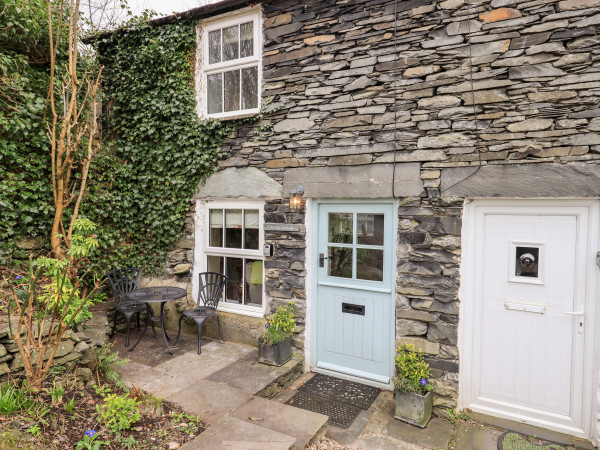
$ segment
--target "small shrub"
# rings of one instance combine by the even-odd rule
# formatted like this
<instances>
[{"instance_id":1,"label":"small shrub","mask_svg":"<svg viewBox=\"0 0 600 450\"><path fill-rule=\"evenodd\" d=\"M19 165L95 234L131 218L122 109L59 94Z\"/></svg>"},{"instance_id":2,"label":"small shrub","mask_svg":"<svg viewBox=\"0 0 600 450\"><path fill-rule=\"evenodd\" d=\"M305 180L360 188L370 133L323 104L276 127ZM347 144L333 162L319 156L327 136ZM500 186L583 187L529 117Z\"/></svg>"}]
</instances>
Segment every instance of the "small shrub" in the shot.
<instances>
[{"instance_id":1,"label":"small shrub","mask_svg":"<svg viewBox=\"0 0 600 450\"><path fill-rule=\"evenodd\" d=\"M295 328L294 311L294 302L290 302L289 304L280 306L272 316L266 318L265 331L262 335L264 345L271 346L283 341L290 337L293 333Z\"/></svg>"},{"instance_id":2,"label":"small shrub","mask_svg":"<svg viewBox=\"0 0 600 450\"><path fill-rule=\"evenodd\" d=\"M129 429L133 423L137 422L141 417L138 406L140 402L130 398L126 394L122 396L118 396L115 394L109 394L104 400L102 406L97 405L96 408L99 416L99 420L104 423L109 431L114 432Z\"/></svg>"},{"instance_id":3,"label":"small shrub","mask_svg":"<svg viewBox=\"0 0 600 450\"><path fill-rule=\"evenodd\" d=\"M99 371L107 381L122 389L127 390L126 386L122 380L120 375L115 369L124 365L128 361L118 356L118 354L112 351L111 344L105 344L101 347L93 349L96 355L96 360L92 365L92 369L98 373Z\"/></svg>"},{"instance_id":4,"label":"small shrub","mask_svg":"<svg viewBox=\"0 0 600 450\"><path fill-rule=\"evenodd\" d=\"M428 379L430 372L430 367L424 360L422 350L416 351L415 346L411 344L407 344L397 349L397 355L395 359L395 363L397 375L394 381L395 388L402 392L422 394L432 390L432 386L428 383Z\"/></svg>"}]
</instances>

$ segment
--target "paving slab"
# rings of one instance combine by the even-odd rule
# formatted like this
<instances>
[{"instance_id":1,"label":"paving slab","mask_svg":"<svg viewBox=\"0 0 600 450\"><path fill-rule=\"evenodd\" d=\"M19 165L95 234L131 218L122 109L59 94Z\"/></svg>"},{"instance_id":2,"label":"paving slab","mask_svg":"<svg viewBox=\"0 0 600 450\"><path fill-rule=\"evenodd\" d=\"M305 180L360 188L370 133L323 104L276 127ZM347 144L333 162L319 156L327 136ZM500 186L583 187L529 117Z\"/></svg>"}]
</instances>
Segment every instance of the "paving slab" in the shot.
<instances>
[{"instance_id":1,"label":"paving slab","mask_svg":"<svg viewBox=\"0 0 600 450\"><path fill-rule=\"evenodd\" d=\"M216 450L226 449L229 450L290 450L296 441L294 437L233 417L225 416L216 424L202 433L192 441L187 443L180 448L183 450L207 449Z\"/></svg>"},{"instance_id":2,"label":"paving slab","mask_svg":"<svg viewBox=\"0 0 600 450\"><path fill-rule=\"evenodd\" d=\"M126 358L150 366L156 366L164 362L186 353L197 350L197 336L186 334L182 334L177 348L173 350L174 354L172 355L168 352L161 333L160 326L156 326L157 338L154 337L150 328L147 330L146 334L134 350L129 351L138 340L143 330L132 329L130 333L130 347L125 347L126 336L124 332L114 335L111 341L113 344L113 351L116 351L122 358ZM177 333L170 332L169 336L172 337L170 343L173 344ZM207 344L211 341L207 340Z\"/></svg>"},{"instance_id":3,"label":"paving slab","mask_svg":"<svg viewBox=\"0 0 600 450\"><path fill-rule=\"evenodd\" d=\"M229 415L246 422L254 423L266 428L295 437L295 443L292 448L299 450L303 448L314 438L323 434L327 425L328 418L327 416L258 397L254 397L230 413Z\"/></svg>"},{"instance_id":4,"label":"paving slab","mask_svg":"<svg viewBox=\"0 0 600 450\"><path fill-rule=\"evenodd\" d=\"M398 441L398 440L380 436L368 435L364 435L353 444L353 448L357 448L363 450L420 450L421 447Z\"/></svg>"},{"instance_id":5,"label":"paving slab","mask_svg":"<svg viewBox=\"0 0 600 450\"><path fill-rule=\"evenodd\" d=\"M214 425L225 415L248 401L252 396L250 393L234 388L205 380L200 380L193 388L185 389L180 391L165 398L167 400L179 404L185 410L201 417L203 421L209 425Z\"/></svg>"},{"instance_id":6,"label":"paving slab","mask_svg":"<svg viewBox=\"0 0 600 450\"><path fill-rule=\"evenodd\" d=\"M158 369L163 369L174 377L191 385L198 383L200 379L205 378L214 373L228 366L231 362L205 355L198 355L195 353L189 352L180 356L167 360L155 367Z\"/></svg>"},{"instance_id":7,"label":"paving slab","mask_svg":"<svg viewBox=\"0 0 600 450\"><path fill-rule=\"evenodd\" d=\"M422 429L396 419L392 417L388 422L386 428L388 435L400 440L423 447L430 449L446 449L453 433L454 427L450 422L439 418L432 418L426 427Z\"/></svg>"},{"instance_id":8,"label":"paving slab","mask_svg":"<svg viewBox=\"0 0 600 450\"><path fill-rule=\"evenodd\" d=\"M204 355L231 362L234 362L251 353L256 351L255 347L250 347L238 344L229 343L227 342L221 343L217 340L209 341L205 343L203 338L202 349L202 355Z\"/></svg>"},{"instance_id":9,"label":"paving slab","mask_svg":"<svg viewBox=\"0 0 600 450\"><path fill-rule=\"evenodd\" d=\"M458 425L456 439L455 450L470 450L474 449L483 450L492 450L497 449L498 438L501 433L500 431L489 429L478 424L468 423L462 423Z\"/></svg>"},{"instance_id":10,"label":"paving slab","mask_svg":"<svg viewBox=\"0 0 600 450\"><path fill-rule=\"evenodd\" d=\"M263 364L257 362L257 349L253 351L227 366L225 368L210 375L207 379L213 382L222 384L254 394L262 391L265 387L284 375L298 363L298 359L294 358L280 367Z\"/></svg>"}]
</instances>

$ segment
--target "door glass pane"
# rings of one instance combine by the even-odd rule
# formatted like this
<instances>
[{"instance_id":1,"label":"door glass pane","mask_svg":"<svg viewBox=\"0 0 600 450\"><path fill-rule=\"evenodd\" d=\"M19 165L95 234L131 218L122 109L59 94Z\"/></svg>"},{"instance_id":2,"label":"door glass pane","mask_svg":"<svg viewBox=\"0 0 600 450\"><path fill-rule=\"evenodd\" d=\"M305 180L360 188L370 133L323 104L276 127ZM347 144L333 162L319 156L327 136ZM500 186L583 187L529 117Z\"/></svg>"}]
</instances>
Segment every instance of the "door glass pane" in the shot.
<instances>
[{"instance_id":1,"label":"door glass pane","mask_svg":"<svg viewBox=\"0 0 600 450\"><path fill-rule=\"evenodd\" d=\"M329 243L344 243L351 244L353 241L352 237L353 221L353 217L352 213L329 213Z\"/></svg>"},{"instance_id":2,"label":"door glass pane","mask_svg":"<svg viewBox=\"0 0 600 450\"><path fill-rule=\"evenodd\" d=\"M262 306L263 279L263 261L246 259L245 262L245 304L256 306Z\"/></svg>"},{"instance_id":3,"label":"door glass pane","mask_svg":"<svg viewBox=\"0 0 600 450\"><path fill-rule=\"evenodd\" d=\"M224 73L224 111L236 111L240 109L240 70L232 70Z\"/></svg>"},{"instance_id":4,"label":"door glass pane","mask_svg":"<svg viewBox=\"0 0 600 450\"><path fill-rule=\"evenodd\" d=\"M239 44L238 25L233 26L229 27L223 29L223 61L228 61L239 58Z\"/></svg>"},{"instance_id":5,"label":"door glass pane","mask_svg":"<svg viewBox=\"0 0 600 450\"><path fill-rule=\"evenodd\" d=\"M216 247L223 247L223 209L210 209L210 227L209 246Z\"/></svg>"},{"instance_id":6,"label":"door glass pane","mask_svg":"<svg viewBox=\"0 0 600 450\"><path fill-rule=\"evenodd\" d=\"M240 58L248 57L253 55L253 22L249 22L240 25Z\"/></svg>"},{"instance_id":7,"label":"door glass pane","mask_svg":"<svg viewBox=\"0 0 600 450\"><path fill-rule=\"evenodd\" d=\"M258 107L258 67L251 67L249 68L242 69L242 109L250 109Z\"/></svg>"},{"instance_id":8,"label":"door glass pane","mask_svg":"<svg viewBox=\"0 0 600 450\"><path fill-rule=\"evenodd\" d=\"M383 250L357 248L357 279L376 281L383 281Z\"/></svg>"},{"instance_id":9,"label":"door glass pane","mask_svg":"<svg viewBox=\"0 0 600 450\"><path fill-rule=\"evenodd\" d=\"M222 75L221 73L207 76L208 88L208 113L210 114L219 113L223 111L222 84Z\"/></svg>"},{"instance_id":10,"label":"door glass pane","mask_svg":"<svg viewBox=\"0 0 600 450\"><path fill-rule=\"evenodd\" d=\"M334 247L328 247L328 260L327 264L328 270L328 276L348 278L352 278L352 254L353 250L352 248Z\"/></svg>"},{"instance_id":11,"label":"door glass pane","mask_svg":"<svg viewBox=\"0 0 600 450\"><path fill-rule=\"evenodd\" d=\"M245 237L244 248L258 250L259 248L259 217L258 210L245 210Z\"/></svg>"},{"instance_id":12,"label":"door glass pane","mask_svg":"<svg viewBox=\"0 0 600 450\"><path fill-rule=\"evenodd\" d=\"M207 265L207 271L212 272L223 273L223 269L224 259L223 257L215 256L208 256Z\"/></svg>"},{"instance_id":13,"label":"door glass pane","mask_svg":"<svg viewBox=\"0 0 600 450\"><path fill-rule=\"evenodd\" d=\"M226 302L235 303L241 304L243 301L243 259L239 258L226 258L226 270L225 274L227 278L226 293Z\"/></svg>"},{"instance_id":14,"label":"door glass pane","mask_svg":"<svg viewBox=\"0 0 600 450\"><path fill-rule=\"evenodd\" d=\"M384 233L384 214L363 214L359 213L357 216L357 244L376 245L383 245Z\"/></svg>"},{"instance_id":15,"label":"door glass pane","mask_svg":"<svg viewBox=\"0 0 600 450\"><path fill-rule=\"evenodd\" d=\"M225 247L230 248L242 248L242 210L226 210L226 224Z\"/></svg>"},{"instance_id":16,"label":"door glass pane","mask_svg":"<svg viewBox=\"0 0 600 450\"><path fill-rule=\"evenodd\" d=\"M213 64L221 62L221 30L217 30L215 31L209 32L208 37L209 35L209 40L208 44L209 50L209 64Z\"/></svg>"}]
</instances>

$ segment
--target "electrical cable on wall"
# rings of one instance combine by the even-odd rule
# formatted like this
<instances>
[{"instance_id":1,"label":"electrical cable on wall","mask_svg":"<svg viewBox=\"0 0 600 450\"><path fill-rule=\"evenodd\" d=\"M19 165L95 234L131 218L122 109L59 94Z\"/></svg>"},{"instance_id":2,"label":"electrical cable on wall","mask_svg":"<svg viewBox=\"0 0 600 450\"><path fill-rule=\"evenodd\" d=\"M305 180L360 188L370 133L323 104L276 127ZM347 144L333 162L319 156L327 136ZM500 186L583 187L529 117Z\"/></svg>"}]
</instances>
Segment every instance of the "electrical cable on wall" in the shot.
<instances>
[{"instance_id":1,"label":"electrical cable on wall","mask_svg":"<svg viewBox=\"0 0 600 450\"><path fill-rule=\"evenodd\" d=\"M471 90L475 132L476 138L475 143L478 155L479 164L476 169L476 170L467 176L441 191L441 193L447 191L453 187L463 182L477 173L481 169L482 165L480 138L478 128L478 121L476 104L475 99L473 75L473 69L472 46L470 21L471 19L471 9L470 0L466 1L468 12L467 19L468 37L468 41L470 69L470 80Z\"/></svg>"}]
</instances>

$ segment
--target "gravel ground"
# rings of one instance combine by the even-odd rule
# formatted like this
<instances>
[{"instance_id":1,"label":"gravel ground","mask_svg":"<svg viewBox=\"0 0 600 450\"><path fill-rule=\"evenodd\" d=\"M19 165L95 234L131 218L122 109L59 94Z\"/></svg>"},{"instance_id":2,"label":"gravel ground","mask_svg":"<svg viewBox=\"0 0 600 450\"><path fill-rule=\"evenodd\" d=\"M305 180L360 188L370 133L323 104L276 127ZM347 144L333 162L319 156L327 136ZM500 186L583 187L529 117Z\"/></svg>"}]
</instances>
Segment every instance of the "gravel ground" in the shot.
<instances>
[{"instance_id":1,"label":"gravel ground","mask_svg":"<svg viewBox=\"0 0 600 450\"><path fill-rule=\"evenodd\" d=\"M355 450L354 448L341 445L336 442L326 438L322 438L317 442L305 447L305 450Z\"/></svg>"}]
</instances>

